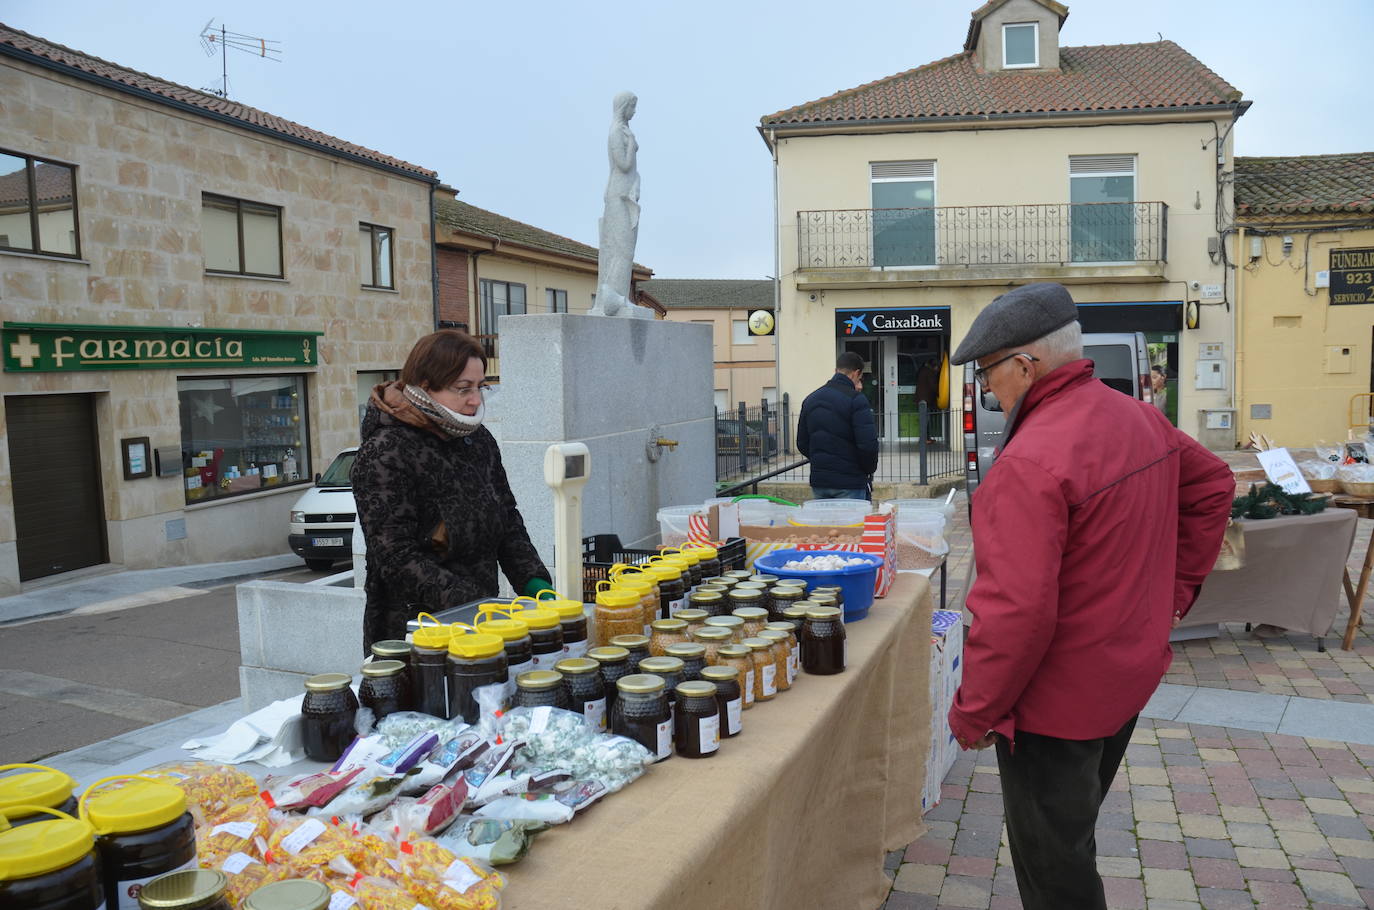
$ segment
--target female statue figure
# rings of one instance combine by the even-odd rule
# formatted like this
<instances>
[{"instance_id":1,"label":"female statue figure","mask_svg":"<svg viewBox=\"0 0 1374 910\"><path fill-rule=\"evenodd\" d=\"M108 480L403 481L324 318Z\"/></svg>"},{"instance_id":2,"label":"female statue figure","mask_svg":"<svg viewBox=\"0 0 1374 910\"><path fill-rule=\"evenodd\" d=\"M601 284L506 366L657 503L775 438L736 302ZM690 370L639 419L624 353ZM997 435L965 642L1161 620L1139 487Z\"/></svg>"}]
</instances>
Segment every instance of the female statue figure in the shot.
<instances>
[{"instance_id":1,"label":"female statue figure","mask_svg":"<svg viewBox=\"0 0 1374 910\"><path fill-rule=\"evenodd\" d=\"M599 226L598 282L596 297L591 314L632 316L629 298L634 250L636 245L640 208L638 204L640 185L636 164L637 143L628 123L635 113L637 98L632 92L621 92L615 96L613 103L613 120L608 139L609 175L604 196L605 206Z\"/></svg>"}]
</instances>

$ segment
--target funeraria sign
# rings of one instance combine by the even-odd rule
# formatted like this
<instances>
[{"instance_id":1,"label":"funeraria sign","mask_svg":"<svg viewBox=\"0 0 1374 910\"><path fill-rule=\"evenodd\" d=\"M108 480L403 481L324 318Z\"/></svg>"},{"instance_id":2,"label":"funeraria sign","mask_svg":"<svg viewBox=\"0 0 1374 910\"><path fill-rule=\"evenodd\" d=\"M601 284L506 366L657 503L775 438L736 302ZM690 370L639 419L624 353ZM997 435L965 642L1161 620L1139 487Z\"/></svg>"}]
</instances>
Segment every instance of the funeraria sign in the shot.
<instances>
[{"instance_id":1,"label":"funeraria sign","mask_svg":"<svg viewBox=\"0 0 1374 910\"><path fill-rule=\"evenodd\" d=\"M128 369L158 369L313 366L318 364L317 339L321 332L288 332L159 327L116 327L6 322L0 335L5 373Z\"/></svg>"},{"instance_id":2,"label":"funeraria sign","mask_svg":"<svg viewBox=\"0 0 1374 910\"><path fill-rule=\"evenodd\" d=\"M943 333L949 331L948 309L916 308L893 308L878 310L837 309L835 314L837 335L845 336L915 332L926 333Z\"/></svg>"}]
</instances>

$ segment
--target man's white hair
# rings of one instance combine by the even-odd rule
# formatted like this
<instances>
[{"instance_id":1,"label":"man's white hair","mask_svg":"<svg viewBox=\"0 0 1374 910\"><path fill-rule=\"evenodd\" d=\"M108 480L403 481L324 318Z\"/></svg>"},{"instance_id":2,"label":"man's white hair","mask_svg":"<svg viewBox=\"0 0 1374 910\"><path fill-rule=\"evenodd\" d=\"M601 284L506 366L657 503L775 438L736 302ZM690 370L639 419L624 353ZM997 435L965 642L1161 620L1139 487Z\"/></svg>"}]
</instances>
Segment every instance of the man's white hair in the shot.
<instances>
[{"instance_id":1,"label":"man's white hair","mask_svg":"<svg viewBox=\"0 0 1374 910\"><path fill-rule=\"evenodd\" d=\"M1024 346L1029 352L1043 361L1048 369L1053 369L1064 364L1083 357L1082 327L1076 320Z\"/></svg>"}]
</instances>

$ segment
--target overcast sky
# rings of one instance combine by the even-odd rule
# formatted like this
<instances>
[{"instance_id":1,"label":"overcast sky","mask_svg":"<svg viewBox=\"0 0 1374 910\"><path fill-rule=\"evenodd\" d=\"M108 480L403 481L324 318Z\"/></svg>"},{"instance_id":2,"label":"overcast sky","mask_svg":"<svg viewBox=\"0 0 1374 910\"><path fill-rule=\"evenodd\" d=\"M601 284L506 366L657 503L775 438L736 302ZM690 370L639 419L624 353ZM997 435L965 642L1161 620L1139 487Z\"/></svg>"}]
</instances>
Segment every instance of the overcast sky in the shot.
<instances>
[{"instance_id":1,"label":"overcast sky","mask_svg":"<svg viewBox=\"0 0 1374 910\"><path fill-rule=\"evenodd\" d=\"M770 158L756 129L760 116L958 53L976 0L768 0L525 2L330 2L142 0L136 5L99 0L3 0L0 21L82 51L195 88L217 86L221 61L205 56L197 37L209 19L228 13L229 30L281 41L280 64L230 52L231 98L437 171L467 202L594 245L607 170L605 147L612 95L627 88L641 98L632 126L639 140L643 212L636 258L662 277L764 278L773 271ZM1361 50L1374 28L1374 3L1362 0L1212 2L1163 0L1141 5L1114 0L1077 0L1060 36L1062 46L1173 40L1243 92L1254 105L1236 128L1236 150L1243 155L1312 154L1374 150L1374 122L1356 101L1365 94L1367 55Z\"/></svg>"}]
</instances>

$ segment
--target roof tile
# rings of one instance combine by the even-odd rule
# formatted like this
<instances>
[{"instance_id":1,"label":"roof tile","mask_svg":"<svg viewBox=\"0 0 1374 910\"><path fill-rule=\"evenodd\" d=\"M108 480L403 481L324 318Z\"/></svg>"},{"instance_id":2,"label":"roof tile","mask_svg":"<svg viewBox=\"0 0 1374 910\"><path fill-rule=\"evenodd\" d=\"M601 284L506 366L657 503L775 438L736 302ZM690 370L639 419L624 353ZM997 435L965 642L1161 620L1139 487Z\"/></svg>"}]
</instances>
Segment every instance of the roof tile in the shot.
<instances>
[{"instance_id":1,"label":"roof tile","mask_svg":"<svg viewBox=\"0 0 1374 910\"><path fill-rule=\"evenodd\" d=\"M1374 153L1363 153L1278 157L1236 157L1234 195L1237 215L1244 217L1265 214L1359 213L1374 212Z\"/></svg>"},{"instance_id":2,"label":"roof tile","mask_svg":"<svg viewBox=\"0 0 1374 910\"><path fill-rule=\"evenodd\" d=\"M688 279L656 279L639 282L638 287L650 294L667 309L697 309L716 308L773 310L774 306L774 282L770 280Z\"/></svg>"}]
</instances>

